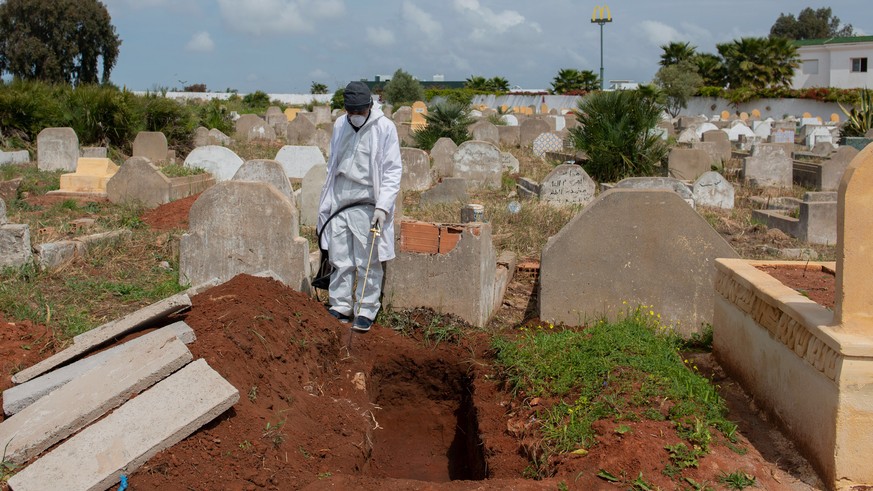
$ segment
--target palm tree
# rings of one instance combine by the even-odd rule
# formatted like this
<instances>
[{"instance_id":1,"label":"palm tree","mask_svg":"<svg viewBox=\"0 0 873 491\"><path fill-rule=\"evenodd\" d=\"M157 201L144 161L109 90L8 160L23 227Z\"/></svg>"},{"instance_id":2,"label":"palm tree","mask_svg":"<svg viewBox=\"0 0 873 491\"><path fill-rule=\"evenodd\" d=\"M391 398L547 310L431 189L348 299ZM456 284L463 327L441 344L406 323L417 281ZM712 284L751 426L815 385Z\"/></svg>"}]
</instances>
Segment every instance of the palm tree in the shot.
<instances>
[{"instance_id":1,"label":"palm tree","mask_svg":"<svg viewBox=\"0 0 873 491\"><path fill-rule=\"evenodd\" d=\"M664 52L661 56L660 65L665 66L676 64L682 61L690 61L692 57L694 57L696 48L695 46L691 46L689 42L679 43L681 42L671 42L668 44L660 46Z\"/></svg>"},{"instance_id":2,"label":"palm tree","mask_svg":"<svg viewBox=\"0 0 873 491\"><path fill-rule=\"evenodd\" d=\"M468 89L479 90L484 91L488 90L487 86L488 84L488 80L481 76L471 76L465 80L464 87Z\"/></svg>"},{"instance_id":3,"label":"palm tree","mask_svg":"<svg viewBox=\"0 0 873 491\"><path fill-rule=\"evenodd\" d=\"M557 75L553 80L552 84L551 93L556 94L565 94L577 91L592 91L600 88L600 83L599 78L592 70L560 69Z\"/></svg>"},{"instance_id":4,"label":"palm tree","mask_svg":"<svg viewBox=\"0 0 873 491\"><path fill-rule=\"evenodd\" d=\"M796 47L788 39L775 37L767 38L753 38L749 37L717 45L717 49L724 60L728 83L731 88L743 87L753 89L772 87L790 87L793 74L799 63Z\"/></svg>"},{"instance_id":5,"label":"palm tree","mask_svg":"<svg viewBox=\"0 0 873 491\"><path fill-rule=\"evenodd\" d=\"M468 128L474 121L469 114L469 105L450 100L446 100L429 108L426 116L427 126L412 135L419 148L429 151L440 137L447 137L451 139L458 145L470 139Z\"/></svg>"},{"instance_id":6,"label":"palm tree","mask_svg":"<svg viewBox=\"0 0 873 491\"><path fill-rule=\"evenodd\" d=\"M724 87L726 74L725 75L724 66L720 57L710 53L699 53L694 56L691 61L696 65L699 74L703 80L703 85L707 86Z\"/></svg>"},{"instance_id":7,"label":"palm tree","mask_svg":"<svg viewBox=\"0 0 873 491\"><path fill-rule=\"evenodd\" d=\"M486 81L486 85L490 91L497 92L509 92L509 81L503 77L496 76L491 78Z\"/></svg>"}]
</instances>

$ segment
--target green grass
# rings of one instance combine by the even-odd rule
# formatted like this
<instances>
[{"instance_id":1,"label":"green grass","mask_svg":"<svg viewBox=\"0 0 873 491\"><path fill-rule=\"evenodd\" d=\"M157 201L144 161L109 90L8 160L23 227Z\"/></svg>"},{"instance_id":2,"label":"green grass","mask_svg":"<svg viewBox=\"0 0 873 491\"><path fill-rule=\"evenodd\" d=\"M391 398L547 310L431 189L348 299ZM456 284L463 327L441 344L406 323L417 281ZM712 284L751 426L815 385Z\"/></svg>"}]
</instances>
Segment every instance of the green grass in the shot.
<instances>
[{"instance_id":1,"label":"green grass","mask_svg":"<svg viewBox=\"0 0 873 491\"><path fill-rule=\"evenodd\" d=\"M756 485L756 478L742 471L737 470L737 471L730 473L722 473L718 480L722 484L729 489L743 490L747 487L751 487Z\"/></svg>"},{"instance_id":2,"label":"green grass","mask_svg":"<svg viewBox=\"0 0 873 491\"><path fill-rule=\"evenodd\" d=\"M19 189L19 196L23 193L39 195L44 194L48 191L59 189L60 181L60 175L67 172L59 170L55 171L40 171L37 167L36 161L31 163L23 164L0 166L0 180L10 180L18 178L22 179Z\"/></svg>"},{"instance_id":3,"label":"green grass","mask_svg":"<svg viewBox=\"0 0 873 491\"><path fill-rule=\"evenodd\" d=\"M435 347L443 342L454 343L459 342L465 330L472 329L461 321L451 316L444 315L425 308L419 308L411 310L396 310L388 307L382 309L377 316L376 323L389 327L402 334L413 337L420 336L424 343Z\"/></svg>"},{"instance_id":4,"label":"green grass","mask_svg":"<svg viewBox=\"0 0 873 491\"><path fill-rule=\"evenodd\" d=\"M161 173L170 178L179 177L184 177L203 174L207 172L203 169L198 167L191 168L180 164L173 164L161 167Z\"/></svg>"},{"instance_id":5,"label":"green grass","mask_svg":"<svg viewBox=\"0 0 873 491\"><path fill-rule=\"evenodd\" d=\"M608 418L618 421L634 421L642 417L656 420L665 418L674 422L687 451L675 448L676 460L689 466L693 457L706 454L713 439L711 429L717 429L726 435L734 435L735 425L726 419L727 409L712 383L689 367L681 355L682 340L657 322L657 313L637 308L615 323L600 321L584 330L565 330L549 325L523 329L516 338L500 337L493 341L498 363L510 388L520 397L558 398L557 403L540 411L542 444L547 454L563 453L591 446L596 439L592 424L599 419ZM663 413L660 407L670 407Z\"/></svg>"}]
</instances>

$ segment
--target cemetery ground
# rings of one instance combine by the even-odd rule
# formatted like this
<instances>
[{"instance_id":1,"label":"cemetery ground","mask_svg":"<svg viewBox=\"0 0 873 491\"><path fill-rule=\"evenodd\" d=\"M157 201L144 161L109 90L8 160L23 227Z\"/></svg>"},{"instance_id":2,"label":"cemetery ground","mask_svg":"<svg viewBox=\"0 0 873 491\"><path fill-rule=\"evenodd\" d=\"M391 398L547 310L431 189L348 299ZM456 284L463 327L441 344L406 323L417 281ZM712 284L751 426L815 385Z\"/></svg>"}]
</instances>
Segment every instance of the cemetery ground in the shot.
<instances>
[{"instance_id":1,"label":"cemetery ground","mask_svg":"<svg viewBox=\"0 0 873 491\"><path fill-rule=\"evenodd\" d=\"M596 320L580 330L551 325L536 318L537 266L541 247L579 210L524 201L517 215L506 210L515 182L505 176L503 189L472 195L486 210L486 219L492 223L496 249L517 252L520 265L500 309L485 329L470 328L457 319L423 309L404 311L383 310L372 333L355 337L351 357L344 349L347 328L328 315L322 304L273 280L244 275L192 297L192 309L179 315L198 335L189 348L235 386L242 396L234 407L180 443L158 454L130 477L130 489L636 489L817 489L823 487L807 463L711 357L711 330L686 341L670 335L653 309L629 305L622 320L611 323ZM10 376L70 344L72 336L185 289L178 285L178 239L187 226L187 212L196 197L176 201L148 212L95 199L45 195L57 186L58 173L37 172L32 164L4 168L2 179L23 177L18 197L8 207L9 222L31 224L33 244L123 228L131 235L89 250L87 255L53 272L32 267L3 271L0 297L0 391L11 386ZM744 258L779 258L782 250L813 247L821 260L834 260L834 246L806 246L751 219L750 191L738 187L737 208L729 211L697 209ZM425 221L457 222L457 206L418 207L418 192L404 195L404 215ZM540 180L552 168L525 150L513 149L524 175ZM245 159L267 156L276 149L251 146L235 150ZM815 286L802 274L791 287L827 295L827 286ZM4 461L0 466L0 489L16 468ZM313 245L315 230L300 227Z\"/></svg>"}]
</instances>

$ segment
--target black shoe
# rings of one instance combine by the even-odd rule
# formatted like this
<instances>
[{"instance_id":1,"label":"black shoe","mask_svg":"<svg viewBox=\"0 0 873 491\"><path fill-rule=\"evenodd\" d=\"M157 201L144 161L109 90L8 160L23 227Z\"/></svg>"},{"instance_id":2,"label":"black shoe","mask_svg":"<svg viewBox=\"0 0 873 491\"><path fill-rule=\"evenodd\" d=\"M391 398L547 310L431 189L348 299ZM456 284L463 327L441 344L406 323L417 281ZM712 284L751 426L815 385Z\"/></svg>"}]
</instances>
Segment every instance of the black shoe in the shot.
<instances>
[{"instance_id":1,"label":"black shoe","mask_svg":"<svg viewBox=\"0 0 873 491\"><path fill-rule=\"evenodd\" d=\"M332 309L328 309L328 313L332 316L337 319L342 323L348 323L352 320L351 316L344 314L341 313L331 308Z\"/></svg>"},{"instance_id":2,"label":"black shoe","mask_svg":"<svg viewBox=\"0 0 873 491\"><path fill-rule=\"evenodd\" d=\"M374 321L362 316L357 316L354 321L351 327L352 330L359 333L365 333L369 331Z\"/></svg>"}]
</instances>

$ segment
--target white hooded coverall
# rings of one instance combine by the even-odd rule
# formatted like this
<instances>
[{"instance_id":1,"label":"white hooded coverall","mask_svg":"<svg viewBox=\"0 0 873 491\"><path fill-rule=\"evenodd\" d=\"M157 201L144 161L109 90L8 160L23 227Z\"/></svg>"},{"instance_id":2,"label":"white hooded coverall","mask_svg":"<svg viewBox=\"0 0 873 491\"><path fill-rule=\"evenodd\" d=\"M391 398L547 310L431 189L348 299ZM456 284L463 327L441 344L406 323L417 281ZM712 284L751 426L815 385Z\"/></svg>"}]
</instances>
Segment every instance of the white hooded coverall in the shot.
<instances>
[{"instance_id":1,"label":"white hooded coverall","mask_svg":"<svg viewBox=\"0 0 873 491\"><path fill-rule=\"evenodd\" d=\"M382 262L394 258L394 229L393 225L395 201L399 192L402 169L399 142L394 124L386 118L379 108L373 107L365 124L356 133L345 115L335 122L331 139L326 181L320 197L317 229L321 230L332 213L349 203L368 199L387 213L381 234L377 239L364 290L364 278L373 239L370 226L375 209L371 206L358 206L347 209L333 218L322 235L321 247L328 250L330 262L334 268L329 287L329 299L331 308L342 314L353 317L357 315L373 320L381 305L379 300L383 275Z\"/></svg>"}]
</instances>

